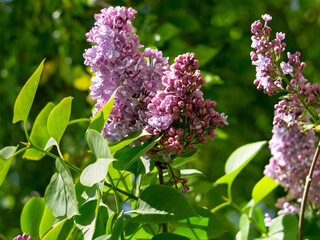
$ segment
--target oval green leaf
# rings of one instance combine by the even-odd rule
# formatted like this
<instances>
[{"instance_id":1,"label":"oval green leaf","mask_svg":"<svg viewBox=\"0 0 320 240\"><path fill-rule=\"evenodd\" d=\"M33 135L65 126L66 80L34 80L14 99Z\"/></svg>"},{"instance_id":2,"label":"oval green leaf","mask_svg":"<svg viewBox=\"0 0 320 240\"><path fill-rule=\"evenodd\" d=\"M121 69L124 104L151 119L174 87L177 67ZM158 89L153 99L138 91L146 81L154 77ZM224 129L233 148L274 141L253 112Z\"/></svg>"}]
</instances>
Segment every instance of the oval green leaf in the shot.
<instances>
[{"instance_id":1,"label":"oval green leaf","mask_svg":"<svg viewBox=\"0 0 320 240\"><path fill-rule=\"evenodd\" d=\"M174 231L174 233L178 234L195 239L210 239L215 238L223 234L227 230L218 218L212 213L208 210L197 206L193 206L196 211L199 217L193 217L186 219L178 221L178 227Z\"/></svg>"},{"instance_id":2,"label":"oval green leaf","mask_svg":"<svg viewBox=\"0 0 320 240\"><path fill-rule=\"evenodd\" d=\"M133 222L160 223L166 222L185 219L191 217L197 216L196 212L191 206L184 195L180 192L173 188L169 186L161 185L151 185L144 190L138 200L139 207L135 210L131 211L132 213L131 217Z\"/></svg>"},{"instance_id":3,"label":"oval green leaf","mask_svg":"<svg viewBox=\"0 0 320 240\"><path fill-rule=\"evenodd\" d=\"M88 129L93 129L99 132L101 132L104 127L106 122L113 107L114 100L116 93L119 88L117 88L113 93L109 100L108 101L95 115L91 121L89 126Z\"/></svg>"},{"instance_id":4,"label":"oval green leaf","mask_svg":"<svg viewBox=\"0 0 320 240\"><path fill-rule=\"evenodd\" d=\"M225 172L227 173L216 181L217 184L221 184L225 183L227 184L231 184L244 167L251 161L266 143L266 141L260 141L242 146L234 151L230 156L227 161L225 167Z\"/></svg>"},{"instance_id":5,"label":"oval green leaf","mask_svg":"<svg viewBox=\"0 0 320 240\"><path fill-rule=\"evenodd\" d=\"M15 152L18 146L8 146L0 150L0 186L1 186L8 172L11 165L12 161L14 157L12 156Z\"/></svg>"},{"instance_id":6,"label":"oval green leaf","mask_svg":"<svg viewBox=\"0 0 320 240\"><path fill-rule=\"evenodd\" d=\"M68 219L65 219L63 220L58 223L51 229L50 230L42 239L43 240L54 240L58 239L58 237L65 223Z\"/></svg>"},{"instance_id":7,"label":"oval green leaf","mask_svg":"<svg viewBox=\"0 0 320 240\"><path fill-rule=\"evenodd\" d=\"M44 238L43 237L52 227L56 219L56 218L51 211L46 205L45 207L41 221L39 228L39 234L40 238Z\"/></svg>"},{"instance_id":8,"label":"oval green leaf","mask_svg":"<svg viewBox=\"0 0 320 240\"><path fill-rule=\"evenodd\" d=\"M45 202L43 198L31 198L26 204L23 209L21 215L20 220L21 228L22 232L26 232L34 238L40 237L39 236L39 229L42 217L44 212L45 206Z\"/></svg>"},{"instance_id":9,"label":"oval green leaf","mask_svg":"<svg viewBox=\"0 0 320 240\"><path fill-rule=\"evenodd\" d=\"M59 144L60 141L63 134L64 133L67 126L70 118L71 110L72 97L65 97L59 104L55 106L49 115L47 123L47 129L50 136Z\"/></svg>"},{"instance_id":10,"label":"oval green leaf","mask_svg":"<svg viewBox=\"0 0 320 240\"><path fill-rule=\"evenodd\" d=\"M41 75L44 65L44 63L45 59L44 59L36 70L23 87L18 96L15 102L14 106L14 110L13 123L15 123L19 121L26 121L35 97L36 91L38 87L40 80Z\"/></svg>"},{"instance_id":11,"label":"oval green leaf","mask_svg":"<svg viewBox=\"0 0 320 240\"><path fill-rule=\"evenodd\" d=\"M41 111L35 120L30 136L31 143L36 146L42 149L45 149L46 144L50 138L50 136L47 129L47 123L48 117L55 105L53 103L49 102ZM39 160L45 156L45 154L35 149L30 148L32 149L27 149L23 156L25 158L32 160Z\"/></svg>"},{"instance_id":12,"label":"oval green leaf","mask_svg":"<svg viewBox=\"0 0 320 240\"><path fill-rule=\"evenodd\" d=\"M269 176L264 176L254 187L252 193L252 197L254 201L254 205L251 207L253 207L260 201L264 198L278 186L278 182L277 184L273 179L268 177Z\"/></svg>"},{"instance_id":13,"label":"oval green leaf","mask_svg":"<svg viewBox=\"0 0 320 240\"><path fill-rule=\"evenodd\" d=\"M289 240L296 239L298 234L298 221L295 215L282 215L277 217L272 221L270 228L269 226L269 234L268 234L272 239L279 240Z\"/></svg>"},{"instance_id":14,"label":"oval green leaf","mask_svg":"<svg viewBox=\"0 0 320 240\"><path fill-rule=\"evenodd\" d=\"M248 240L248 239L250 224L248 217L245 213L243 213L240 218L239 225L240 231L238 232L236 236L236 240Z\"/></svg>"},{"instance_id":15,"label":"oval green leaf","mask_svg":"<svg viewBox=\"0 0 320 240\"><path fill-rule=\"evenodd\" d=\"M86 134L86 136L87 142L90 148L96 157L97 159L102 158L108 158L112 159L113 157L111 153L107 142L105 138L101 136L101 134L95 130L91 129L89 129Z\"/></svg>"},{"instance_id":16,"label":"oval green leaf","mask_svg":"<svg viewBox=\"0 0 320 240\"><path fill-rule=\"evenodd\" d=\"M80 176L80 183L85 186L89 186L90 187L97 183L101 181L103 181L106 176L108 171L108 167L110 163L115 159L111 158L98 158L96 162L89 165L84 169Z\"/></svg>"},{"instance_id":17,"label":"oval green leaf","mask_svg":"<svg viewBox=\"0 0 320 240\"><path fill-rule=\"evenodd\" d=\"M58 172L53 175L49 184L45 192L45 200L48 207L56 217L61 219L66 218L70 218L75 215L79 214L77 206L77 202L75 190L72 177L69 171L65 165L63 160L60 158L56 158L56 167Z\"/></svg>"}]
</instances>

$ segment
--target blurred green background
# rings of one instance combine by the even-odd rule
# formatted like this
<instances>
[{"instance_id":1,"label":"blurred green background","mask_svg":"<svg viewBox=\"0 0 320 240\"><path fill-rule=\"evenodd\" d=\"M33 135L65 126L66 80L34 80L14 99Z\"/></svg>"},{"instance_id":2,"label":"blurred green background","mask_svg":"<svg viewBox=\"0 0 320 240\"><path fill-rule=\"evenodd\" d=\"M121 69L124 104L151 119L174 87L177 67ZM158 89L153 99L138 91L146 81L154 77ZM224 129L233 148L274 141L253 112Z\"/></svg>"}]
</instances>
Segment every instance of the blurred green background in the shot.
<instances>
[{"instance_id":1,"label":"blurred green background","mask_svg":"<svg viewBox=\"0 0 320 240\"><path fill-rule=\"evenodd\" d=\"M229 126L225 127L219 138L205 146L201 146L195 160L187 166L204 171L205 177L192 180L193 193L189 200L211 209L221 201L221 195L225 194L225 186L216 187L213 182L224 174L224 163L233 150L244 144L271 138L273 106L277 101L276 97L271 98L258 91L252 83L255 77L255 70L250 61L251 23L260 18L262 14L268 13L274 17L270 24L274 32L278 31L286 33L287 50L293 52L299 50L302 54L301 59L308 64L304 75L311 80L318 80L320 75L320 43L320 2L312 0L268 0L264 1L244 0L207 0L193 1L181 0L117 1L89 0L0 0L0 148L11 145L16 145L25 139L21 125L12 123L14 101L22 86L44 58L46 58L45 67L29 120L31 124L39 112L49 100L57 104L63 97L74 96L71 119L91 116L91 109L94 103L88 98L88 88L91 76L89 70L84 66L83 51L91 46L86 41L85 33L90 30L94 22L94 14L99 12L101 8L118 5L136 8L138 12L133 24L140 38L140 43L147 47L155 47L161 50L172 62L177 55L187 52L195 52L200 63L200 68L207 82L203 88L206 98L217 101L217 110L228 115ZM45 158L38 162L28 161L17 156L14 161L5 181L0 189L0 232L9 237L20 234L19 216L24 203L31 196L43 196L46 187L54 171L54 162L50 159ZM250 198L252 187L263 175L263 170L270 156L266 146L264 151L247 167L237 179L233 188L237 204L245 204ZM72 162L79 166L83 163L83 155L87 151L84 136L86 125L71 125L62 141L63 152L68 152ZM236 232L239 215L230 208L220 211L219 217L228 219L230 232L223 235L220 239L232 239L232 235ZM273 196L269 196L261 207L265 211L271 211L276 198L284 192L279 187Z\"/></svg>"}]
</instances>

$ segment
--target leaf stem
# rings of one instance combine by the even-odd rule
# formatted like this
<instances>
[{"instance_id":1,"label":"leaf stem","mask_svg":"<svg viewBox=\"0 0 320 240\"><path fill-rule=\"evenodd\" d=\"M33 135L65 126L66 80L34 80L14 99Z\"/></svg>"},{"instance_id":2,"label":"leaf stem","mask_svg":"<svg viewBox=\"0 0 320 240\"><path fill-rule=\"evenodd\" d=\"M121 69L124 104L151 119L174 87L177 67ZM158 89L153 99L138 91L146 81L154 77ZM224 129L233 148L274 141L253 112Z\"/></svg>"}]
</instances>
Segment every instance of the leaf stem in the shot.
<instances>
[{"instance_id":1,"label":"leaf stem","mask_svg":"<svg viewBox=\"0 0 320 240\"><path fill-rule=\"evenodd\" d=\"M137 200L138 200L138 197L134 196L134 195L127 192L123 190L116 187L115 188L118 192L123 194L132 199ZM110 188L114 189L113 188L112 185L106 182L104 184Z\"/></svg>"},{"instance_id":2,"label":"leaf stem","mask_svg":"<svg viewBox=\"0 0 320 240\"><path fill-rule=\"evenodd\" d=\"M111 176L109 172L108 171L107 175L111 184L114 194L116 206L117 211L118 215L121 211L119 197L117 189L115 186Z\"/></svg>"},{"instance_id":3,"label":"leaf stem","mask_svg":"<svg viewBox=\"0 0 320 240\"><path fill-rule=\"evenodd\" d=\"M31 142L27 129L27 121L22 122L24 123L24 129L25 135L27 139L27 142L30 143Z\"/></svg>"},{"instance_id":4,"label":"leaf stem","mask_svg":"<svg viewBox=\"0 0 320 240\"><path fill-rule=\"evenodd\" d=\"M163 170L160 162L159 162L160 164L156 164L156 166L158 170L159 175L159 179L160 185L164 185L164 183ZM164 223L162 224L163 228L163 232L168 232L168 225L167 223Z\"/></svg>"},{"instance_id":5,"label":"leaf stem","mask_svg":"<svg viewBox=\"0 0 320 240\"><path fill-rule=\"evenodd\" d=\"M299 222L299 240L303 240L303 232L304 218L304 214L307 202L307 200L309 189L311 185L313 172L316 165L317 160L319 156L320 150L320 141L319 141L317 146L315 154L313 158L311 166L309 172L307 176L302 199L300 211Z\"/></svg>"}]
</instances>

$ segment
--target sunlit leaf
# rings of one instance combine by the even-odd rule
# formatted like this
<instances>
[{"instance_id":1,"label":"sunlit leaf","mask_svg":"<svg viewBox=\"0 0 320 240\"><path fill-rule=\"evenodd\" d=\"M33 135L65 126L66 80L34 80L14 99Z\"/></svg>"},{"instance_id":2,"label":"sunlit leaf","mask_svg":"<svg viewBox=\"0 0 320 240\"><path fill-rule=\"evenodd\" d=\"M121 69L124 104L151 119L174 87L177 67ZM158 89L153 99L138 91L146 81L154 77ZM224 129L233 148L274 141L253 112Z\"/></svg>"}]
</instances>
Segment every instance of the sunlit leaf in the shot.
<instances>
[{"instance_id":1,"label":"sunlit leaf","mask_svg":"<svg viewBox=\"0 0 320 240\"><path fill-rule=\"evenodd\" d=\"M266 143L266 141L260 141L242 146L234 151L230 156L227 161L225 166L225 170L226 174L217 180L216 183L221 184L225 183L227 184L231 184L244 167L251 161Z\"/></svg>"},{"instance_id":2,"label":"sunlit leaf","mask_svg":"<svg viewBox=\"0 0 320 240\"><path fill-rule=\"evenodd\" d=\"M252 193L252 197L254 200L254 205L255 205L260 201L263 199L278 186L278 182L277 184L273 179L268 177L269 176L264 176L254 187Z\"/></svg>"},{"instance_id":3,"label":"sunlit leaf","mask_svg":"<svg viewBox=\"0 0 320 240\"><path fill-rule=\"evenodd\" d=\"M173 188L169 186L161 185L151 185L144 190L139 198L138 203L138 208L132 211L131 219L135 222L147 222L160 223L177 220L185 219L190 217L197 216L197 214L191 206L184 195L180 192Z\"/></svg>"},{"instance_id":4,"label":"sunlit leaf","mask_svg":"<svg viewBox=\"0 0 320 240\"><path fill-rule=\"evenodd\" d=\"M71 110L72 97L65 97L59 104L55 106L49 115L47 122L47 129L50 136L59 144L60 141L65 131L68 124L70 118Z\"/></svg>"},{"instance_id":5,"label":"sunlit leaf","mask_svg":"<svg viewBox=\"0 0 320 240\"><path fill-rule=\"evenodd\" d=\"M65 165L63 160L60 158L56 158L56 167L58 172L53 175L49 184L45 192L45 198L46 204L55 216L61 219L66 218L70 218L75 215L79 214L77 206L77 201L72 177L69 171Z\"/></svg>"},{"instance_id":6,"label":"sunlit leaf","mask_svg":"<svg viewBox=\"0 0 320 240\"><path fill-rule=\"evenodd\" d=\"M37 88L38 88L39 83L45 60L43 60L37 69L24 85L17 98L14 105L14 112L13 123L15 123L19 121L26 121L28 117L31 107L33 103Z\"/></svg>"},{"instance_id":7,"label":"sunlit leaf","mask_svg":"<svg viewBox=\"0 0 320 240\"><path fill-rule=\"evenodd\" d=\"M39 237L39 229L42 217L44 212L45 206L45 202L43 198L31 198L26 204L23 209L21 214L20 219L21 228L22 232L26 232L34 238Z\"/></svg>"},{"instance_id":8,"label":"sunlit leaf","mask_svg":"<svg viewBox=\"0 0 320 240\"><path fill-rule=\"evenodd\" d=\"M0 186L1 186L8 172L11 165L12 161L14 157L12 156L15 152L17 150L18 146L9 146L0 150Z\"/></svg>"},{"instance_id":9,"label":"sunlit leaf","mask_svg":"<svg viewBox=\"0 0 320 240\"><path fill-rule=\"evenodd\" d=\"M236 236L236 240L248 240L250 224L248 217L245 213L243 213L240 218L239 225L240 230L237 234Z\"/></svg>"},{"instance_id":10,"label":"sunlit leaf","mask_svg":"<svg viewBox=\"0 0 320 240\"><path fill-rule=\"evenodd\" d=\"M41 221L39 228L39 235L41 239L52 227L56 219L56 218L51 211L46 205L45 207Z\"/></svg>"},{"instance_id":11,"label":"sunlit leaf","mask_svg":"<svg viewBox=\"0 0 320 240\"><path fill-rule=\"evenodd\" d=\"M210 239L215 238L221 235L227 230L218 218L212 213L208 210L200 207L194 206L194 208L199 216L186 219L178 221L178 227L173 232L187 237L189 237L192 239Z\"/></svg>"},{"instance_id":12,"label":"sunlit leaf","mask_svg":"<svg viewBox=\"0 0 320 240\"><path fill-rule=\"evenodd\" d=\"M91 121L89 126L88 129L93 129L99 132L101 132L105 124L108 119L110 113L113 107L114 100L116 93L119 88L117 88L112 95L108 101L95 115Z\"/></svg>"},{"instance_id":13,"label":"sunlit leaf","mask_svg":"<svg viewBox=\"0 0 320 240\"><path fill-rule=\"evenodd\" d=\"M37 117L35 121L30 135L30 139L32 143L33 144L38 147L45 150L46 144L50 138L50 136L47 129L47 123L48 117L55 105L53 103L49 102L42 110ZM25 158L33 160L40 160L45 154L35 149L27 149L23 156Z\"/></svg>"},{"instance_id":14,"label":"sunlit leaf","mask_svg":"<svg viewBox=\"0 0 320 240\"><path fill-rule=\"evenodd\" d=\"M42 239L43 240L49 240L58 239L58 237L65 223L68 219L65 219L63 220L58 223L51 229L46 234Z\"/></svg>"}]
</instances>

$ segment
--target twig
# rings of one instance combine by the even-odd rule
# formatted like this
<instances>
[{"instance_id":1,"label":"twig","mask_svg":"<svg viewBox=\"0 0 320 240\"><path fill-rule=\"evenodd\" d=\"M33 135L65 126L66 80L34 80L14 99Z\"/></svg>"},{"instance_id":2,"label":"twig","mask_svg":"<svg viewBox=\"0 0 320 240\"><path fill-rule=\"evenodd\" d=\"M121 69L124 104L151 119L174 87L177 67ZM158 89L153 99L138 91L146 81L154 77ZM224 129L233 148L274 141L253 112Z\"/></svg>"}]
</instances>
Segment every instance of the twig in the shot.
<instances>
[{"instance_id":1,"label":"twig","mask_svg":"<svg viewBox=\"0 0 320 240\"><path fill-rule=\"evenodd\" d=\"M161 162L160 164L156 164L156 166L158 170L159 175L159 179L160 185L164 185L163 168L162 170ZM168 232L168 224L166 223L164 223L162 224L163 228L163 232Z\"/></svg>"},{"instance_id":2,"label":"twig","mask_svg":"<svg viewBox=\"0 0 320 240\"><path fill-rule=\"evenodd\" d=\"M310 168L308 175L307 174L304 190L301 205L300 211L299 222L299 240L303 240L303 232L304 218L304 214L307 202L307 200L309 189L311 185L313 172L316 165L317 160L320 152L320 141L319 141L317 146L315 154Z\"/></svg>"}]
</instances>

